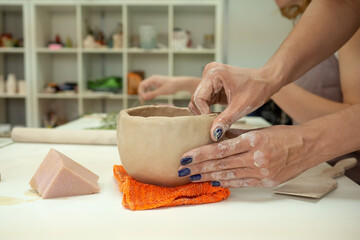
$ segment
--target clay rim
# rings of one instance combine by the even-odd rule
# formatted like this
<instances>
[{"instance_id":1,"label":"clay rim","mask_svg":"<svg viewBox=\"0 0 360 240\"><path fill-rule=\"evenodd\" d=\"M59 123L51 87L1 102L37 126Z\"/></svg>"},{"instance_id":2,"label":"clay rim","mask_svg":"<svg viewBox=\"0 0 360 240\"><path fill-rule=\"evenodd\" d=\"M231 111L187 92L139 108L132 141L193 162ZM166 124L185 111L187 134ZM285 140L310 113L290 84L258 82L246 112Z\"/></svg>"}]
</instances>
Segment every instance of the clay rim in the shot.
<instances>
[{"instance_id":1,"label":"clay rim","mask_svg":"<svg viewBox=\"0 0 360 240\"><path fill-rule=\"evenodd\" d=\"M187 111L191 113L192 115L192 112L187 108L178 107L172 106L160 106L153 105L149 105L145 106L141 106L133 108L121 110L121 114L131 118L141 118L145 119L168 118L168 119L181 118L193 117L197 118L204 117L214 117L218 115L218 113L213 113L201 115L193 115L173 116L156 116L158 115L152 116L147 116L149 117L138 115L131 115L131 112L136 111L138 111L142 109L153 109L157 110L162 108L164 109L168 109L184 111L184 112Z\"/></svg>"}]
</instances>

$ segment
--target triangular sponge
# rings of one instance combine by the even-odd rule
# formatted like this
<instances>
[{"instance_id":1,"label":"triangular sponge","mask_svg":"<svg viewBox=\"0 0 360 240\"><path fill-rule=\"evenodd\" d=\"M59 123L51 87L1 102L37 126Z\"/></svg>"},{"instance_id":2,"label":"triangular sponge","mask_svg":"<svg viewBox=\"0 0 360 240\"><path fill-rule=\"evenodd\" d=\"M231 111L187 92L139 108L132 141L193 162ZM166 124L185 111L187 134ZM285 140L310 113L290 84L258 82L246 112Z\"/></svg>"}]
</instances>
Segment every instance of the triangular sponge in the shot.
<instances>
[{"instance_id":1,"label":"triangular sponge","mask_svg":"<svg viewBox=\"0 0 360 240\"><path fill-rule=\"evenodd\" d=\"M30 181L30 186L34 189L38 191L42 198L52 198L70 196L90 194L99 192L100 190L97 182L99 177L87 169L63 154L51 148L50 150L34 175Z\"/></svg>"}]
</instances>

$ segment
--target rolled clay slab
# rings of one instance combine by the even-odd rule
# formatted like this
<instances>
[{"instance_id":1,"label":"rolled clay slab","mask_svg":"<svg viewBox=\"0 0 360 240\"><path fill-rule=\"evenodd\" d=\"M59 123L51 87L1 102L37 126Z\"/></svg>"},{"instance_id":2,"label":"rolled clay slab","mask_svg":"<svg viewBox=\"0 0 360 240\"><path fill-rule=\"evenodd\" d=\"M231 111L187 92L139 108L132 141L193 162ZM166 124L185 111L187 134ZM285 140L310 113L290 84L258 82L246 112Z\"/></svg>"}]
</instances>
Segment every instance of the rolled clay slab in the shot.
<instances>
[{"instance_id":1,"label":"rolled clay slab","mask_svg":"<svg viewBox=\"0 0 360 240\"><path fill-rule=\"evenodd\" d=\"M180 178L177 173L182 155L190 149L211 143L210 132L210 128L216 114L202 115L193 115L188 108L181 108L166 106L143 106L120 111L117 128L118 148L122 164L129 175L141 182L168 187L172 187L186 184L190 182L189 177Z\"/></svg>"}]
</instances>

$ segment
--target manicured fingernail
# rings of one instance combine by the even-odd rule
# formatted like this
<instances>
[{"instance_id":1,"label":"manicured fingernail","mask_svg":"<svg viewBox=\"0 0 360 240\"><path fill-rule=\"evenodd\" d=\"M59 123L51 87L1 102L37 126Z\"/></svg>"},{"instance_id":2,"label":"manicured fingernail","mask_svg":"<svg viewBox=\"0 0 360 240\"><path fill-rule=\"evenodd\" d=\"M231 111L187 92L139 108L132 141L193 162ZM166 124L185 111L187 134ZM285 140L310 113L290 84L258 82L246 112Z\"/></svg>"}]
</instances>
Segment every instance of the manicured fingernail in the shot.
<instances>
[{"instance_id":1,"label":"manicured fingernail","mask_svg":"<svg viewBox=\"0 0 360 240\"><path fill-rule=\"evenodd\" d=\"M211 185L217 187L221 186L221 183L218 181L213 181L212 180Z\"/></svg>"},{"instance_id":2,"label":"manicured fingernail","mask_svg":"<svg viewBox=\"0 0 360 240\"><path fill-rule=\"evenodd\" d=\"M222 128L218 127L220 128L216 128L214 132L213 131L213 135L216 141L220 139L223 133L223 132Z\"/></svg>"},{"instance_id":3,"label":"manicured fingernail","mask_svg":"<svg viewBox=\"0 0 360 240\"><path fill-rule=\"evenodd\" d=\"M181 165L186 165L191 163L193 159L191 158L193 157L185 157L180 160Z\"/></svg>"},{"instance_id":4,"label":"manicured fingernail","mask_svg":"<svg viewBox=\"0 0 360 240\"><path fill-rule=\"evenodd\" d=\"M197 174L190 176L190 181L197 181L201 179L201 174Z\"/></svg>"},{"instance_id":5,"label":"manicured fingernail","mask_svg":"<svg viewBox=\"0 0 360 240\"><path fill-rule=\"evenodd\" d=\"M190 175L191 172L189 168L184 168L186 169L182 169L178 171L178 175L179 177L183 177L189 175Z\"/></svg>"}]
</instances>

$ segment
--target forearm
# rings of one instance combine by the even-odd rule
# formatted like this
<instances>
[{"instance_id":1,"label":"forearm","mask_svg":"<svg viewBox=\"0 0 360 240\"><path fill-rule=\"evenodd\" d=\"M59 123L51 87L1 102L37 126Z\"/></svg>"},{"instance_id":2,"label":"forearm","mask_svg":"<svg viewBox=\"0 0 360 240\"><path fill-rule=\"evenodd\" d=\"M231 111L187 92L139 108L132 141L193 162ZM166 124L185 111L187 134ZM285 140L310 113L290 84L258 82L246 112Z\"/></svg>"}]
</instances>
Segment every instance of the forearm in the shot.
<instances>
[{"instance_id":1,"label":"forearm","mask_svg":"<svg viewBox=\"0 0 360 240\"><path fill-rule=\"evenodd\" d=\"M302 123L325 115L330 114L343 109L351 105L346 103L341 103L329 100L314 94L294 84L289 84L281 89L278 93L271 97L279 107L284 111L293 119L297 122ZM313 80L316 81L316 79Z\"/></svg>"},{"instance_id":2,"label":"forearm","mask_svg":"<svg viewBox=\"0 0 360 240\"><path fill-rule=\"evenodd\" d=\"M178 77L173 77L173 82L174 80L176 92L179 91L187 91L191 93L192 94L194 93L197 87L201 80L201 78L185 76L176 76Z\"/></svg>"},{"instance_id":3,"label":"forearm","mask_svg":"<svg viewBox=\"0 0 360 240\"><path fill-rule=\"evenodd\" d=\"M278 81L279 86L278 88L296 80L314 66L327 58L341 47L356 32L360 25L360 20L359 16L360 8L360 1L356 0L313 0L293 30L277 51L264 67L271 69L271 73L274 81Z\"/></svg>"},{"instance_id":4,"label":"forearm","mask_svg":"<svg viewBox=\"0 0 360 240\"><path fill-rule=\"evenodd\" d=\"M311 167L339 156L355 151L360 150L360 104L356 104L345 109L313 120L299 126L303 135L304 143L304 150L309 156L304 163L307 167Z\"/></svg>"}]
</instances>

